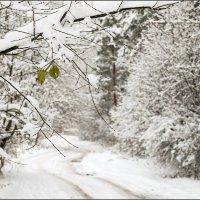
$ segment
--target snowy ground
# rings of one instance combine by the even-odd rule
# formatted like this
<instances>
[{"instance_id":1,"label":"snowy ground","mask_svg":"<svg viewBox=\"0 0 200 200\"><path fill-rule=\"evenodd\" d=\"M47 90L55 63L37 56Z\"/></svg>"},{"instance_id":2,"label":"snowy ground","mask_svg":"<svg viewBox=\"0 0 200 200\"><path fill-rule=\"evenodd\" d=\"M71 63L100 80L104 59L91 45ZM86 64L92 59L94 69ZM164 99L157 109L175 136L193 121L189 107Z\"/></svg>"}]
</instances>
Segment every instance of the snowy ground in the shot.
<instances>
[{"instance_id":1,"label":"snowy ground","mask_svg":"<svg viewBox=\"0 0 200 200\"><path fill-rule=\"evenodd\" d=\"M69 140L79 147L78 149L71 147L58 138L53 139L55 144L59 145L60 149L65 153L66 157L63 157L57 152L46 142L42 144L46 149L29 152L23 155L19 161L26 165L13 168L8 175L0 180L0 198L61 198L65 199L74 198L102 198L126 199L129 198L134 199L143 198L186 198L200 198L200 181L197 181L189 179L169 179L163 178L164 170L144 160L128 160L112 153L108 150L103 149L102 147L93 143L80 141L75 137L68 137Z\"/></svg>"}]
</instances>

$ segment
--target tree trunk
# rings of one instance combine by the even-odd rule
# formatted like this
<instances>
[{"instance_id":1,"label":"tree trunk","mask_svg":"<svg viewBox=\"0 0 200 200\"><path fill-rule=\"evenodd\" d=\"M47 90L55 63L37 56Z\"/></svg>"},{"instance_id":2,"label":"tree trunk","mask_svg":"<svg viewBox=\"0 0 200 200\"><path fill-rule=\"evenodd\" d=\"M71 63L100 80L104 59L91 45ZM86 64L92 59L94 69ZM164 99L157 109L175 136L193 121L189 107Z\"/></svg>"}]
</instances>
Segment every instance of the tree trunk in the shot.
<instances>
[{"instance_id":1,"label":"tree trunk","mask_svg":"<svg viewBox=\"0 0 200 200\"><path fill-rule=\"evenodd\" d=\"M114 106L117 106L117 101L116 88L116 66L114 62L113 67L113 98Z\"/></svg>"},{"instance_id":2,"label":"tree trunk","mask_svg":"<svg viewBox=\"0 0 200 200\"><path fill-rule=\"evenodd\" d=\"M112 46L112 53L113 65L112 70L113 68L112 72L113 86L113 103L115 107L117 106L117 102L116 87L116 69L115 60L116 62L115 55L115 48L116 47Z\"/></svg>"}]
</instances>

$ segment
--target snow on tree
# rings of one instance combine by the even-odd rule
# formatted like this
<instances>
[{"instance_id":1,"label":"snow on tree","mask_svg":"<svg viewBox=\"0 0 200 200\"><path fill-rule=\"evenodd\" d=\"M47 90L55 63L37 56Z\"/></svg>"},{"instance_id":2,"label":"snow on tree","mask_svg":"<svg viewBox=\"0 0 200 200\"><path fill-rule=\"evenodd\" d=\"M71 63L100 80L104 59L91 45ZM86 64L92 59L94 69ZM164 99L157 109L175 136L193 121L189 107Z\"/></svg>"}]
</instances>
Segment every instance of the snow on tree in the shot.
<instances>
[{"instance_id":1,"label":"snow on tree","mask_svg":"<svg viewBox=\"0 0 200 200\"><path fill-rule=\"evenodd\" d=\"M110 112L111 108L116 107L120 101L125 91L124 85L126 81L129 74L129 67L133 57L135 56L136 52L132 50L132 46L136 45L142 29L145 20L150 17L151 13L148 9L141 9L133 11L127 11L120 13L116 15L107 16L97 20L93 23L99 24L99 31L94 31L93 35L94 41L101 45L96 48L97 53L95 56L95 64L96 68L95 72L98 77L99 81L98 93L93 95L95 101L100 113L106 121L110 124L112 120L110 117ZM91 114L88 120L84 116L85 122L82 126L81 130L85 132L81 134L81 137L86 139L95 140L100 139L107 142L111 144L115 143L115 138L112 137L109 132L109 125L103 122L96 112L95 112L90 108L91 112L87 112ZM91 121L92 115L95 120ZM94 129L90 128L94 126Z\"/></svg>"},{"instance_id":2,"label":"snow on tree","mask_svg":"<svg viewBox=\"0 0 200 200\"><path fill-rule=\"evenodd\" d=\"M95 29L99 28L99 25L91 23L91 19L105 16L109 14L116 14L123 10L145 8L156 10L162 9L171 4L177 2L166 2L152 1L148 2L142 1L138 2L130 1L113 2L113 1L101 3L102 2L66 2L10 1L4 2L3 0L0 4L0 9L2 16L0 20L1 35L0 44L0 49L1 63L3 67L0 77L1 103L0 101L1 117L0 127L1 133L6 135L1 140L1 148L10 153L15 146L21 143L25 137L32 138L31 148L36 145L40 136L47 138L52 134L56 134L62 137L56 129L60 127L53 128L58 122L62 125L63 117L56 118L56 113L61 113L65 115L68 110L72 111L67 123L70 127L70 121L76 124L73 118L76 108L79 103L76 95L76 101L72 101L73 96L68 90L73 90L74 80L88 86L89 94L85 96L87 101L89 95L92 100L92 105L97 116L101 116L102 123L107 123L100 113L93 97L92 92L97 86L97 79L92 73L94 69L85 59L82 55L85 50L98 44L92 40L92 34ZM65 78L67 76L69 68L75 70L70 75L76 78L72 81L66 81ZM70 86L61 91L64 83ZM69 94L69 98L65 99L64 91ZM62 154L58 148L49 140L49 142ZM62 74L64 74L60 81L56 82ZM66 104L63 110L61 104ZM4 159L2 155L2 164ZM51 100L55 101L52 104ZM69 104L71 101L73 105ZM42 88L39 84L43 85Z\"/></svg>"},{"instance_id":3,"label":"snow on tree","mask_svg":"<svg viewBox=\"0 0 200 200\"><path fill-rule=\"evenodd\" d=\"M199 51L199 6L195 6L195 2L184 2L165 10L153 14L153 18L151 18L145 22L146 28L142 33L142 37L137 46L138 55L133 60L131 74L127 86L127 93L117 111L113 111L112 116L116 132L112 132L120 141L119 148L128 152L133 155L152 157L164 163L176 167L178 175L199 177L199 160L199 102L199 61L198 57Z\"/></svg>"}]
</instances>

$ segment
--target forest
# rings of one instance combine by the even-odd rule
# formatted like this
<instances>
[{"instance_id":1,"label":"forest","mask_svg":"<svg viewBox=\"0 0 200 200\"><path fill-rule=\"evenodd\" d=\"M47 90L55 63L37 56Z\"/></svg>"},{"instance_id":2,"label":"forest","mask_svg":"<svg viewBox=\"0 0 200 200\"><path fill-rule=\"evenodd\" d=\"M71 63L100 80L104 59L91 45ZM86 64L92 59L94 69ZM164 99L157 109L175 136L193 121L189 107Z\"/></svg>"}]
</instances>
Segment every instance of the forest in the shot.
<instances>
[{"instance_id":1,"label":"forest","mask_svg":"<svg viewBox=\"0 0 200 200\"><path fill-rule=\"evenodd\" d=\"M106 198L127 199L200 199L200 71L200 1L25 1L20 1L0 1L0 167L0 198L75 199L102 199Z\"/></svg>"}]
</instances>

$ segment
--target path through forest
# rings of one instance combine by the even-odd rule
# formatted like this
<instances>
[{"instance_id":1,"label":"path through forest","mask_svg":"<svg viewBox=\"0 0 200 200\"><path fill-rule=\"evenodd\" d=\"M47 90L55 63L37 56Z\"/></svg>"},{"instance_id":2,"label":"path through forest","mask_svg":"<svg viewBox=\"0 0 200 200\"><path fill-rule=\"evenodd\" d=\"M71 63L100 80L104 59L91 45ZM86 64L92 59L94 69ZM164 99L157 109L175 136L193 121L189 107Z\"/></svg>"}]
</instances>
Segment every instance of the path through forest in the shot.
<instances>
[{"instance_id":1,"label":"path through forest","mask_svg":"<svg viewBox=\"0 0 200 200\"><path fill-rule=\"evenodd\" d=\"M183 189L184 186L189 185L191 180L186 180L180 184L180 180L174 182L167 179L164 179L157 174L155 174L156 169L148 169L148 164L145 162L129 160L121 158L107 150L105 150L100 146L93 143L80 141L75 137L70 137L79 148L78 149L70 147L63 142L59 142L60 138L55 138L54 143L60 146L60 150L61 148L67 157L63 157L45 142L43 145L44 149L28 152L22 156L20 162L26 165L18 166L18 170L11 170L8 176L0 181L0 198L52 198L50 199L57 198L67 199L71 198L75 199L79 198L88 199L112 198L117 199L133 199L156 198L173 198L180 197L185 198L198 197L199 193L190 193L189 188ZM200 185L199 182L192 181L193 187L198 189Z\"/></svg>"}]
</instances>

